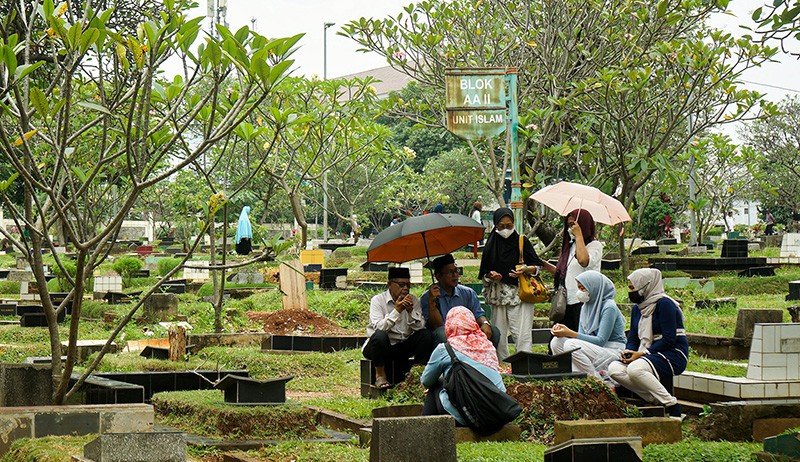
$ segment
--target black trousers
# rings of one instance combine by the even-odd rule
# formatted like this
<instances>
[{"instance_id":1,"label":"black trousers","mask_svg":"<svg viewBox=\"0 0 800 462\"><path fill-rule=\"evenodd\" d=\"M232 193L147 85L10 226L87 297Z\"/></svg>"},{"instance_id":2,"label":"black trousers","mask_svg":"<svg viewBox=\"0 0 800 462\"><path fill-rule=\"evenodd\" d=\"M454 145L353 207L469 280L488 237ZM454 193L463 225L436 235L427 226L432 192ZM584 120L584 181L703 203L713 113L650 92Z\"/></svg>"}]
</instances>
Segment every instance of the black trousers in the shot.
<instances>
[{"instance_id":1,"label":"black trousers","mask_svg":"<svg viewBox=\"0 0 800 462\"><path fill-rule=\"evenodd\" d=\"M578 332L582 303L579 303L573 304L567 304L564 318L561 323L574 331Z\"/></svg>"},{"instance_id":2,"label":"black trousers","mask_svg":"<svg viewBox=\"0 0 800 462\"><path fill-rule=\"evenodd\" d=\"M407 359L412 356L414 357L414 362L418 364L427 364L432 351L432 335L430 331L424 328L415 332L404 341L392 345L386 331L376 331L370 338L363 352L365 357L373 361L375 367L383 367L388 360L401 359Z\"/></svg>"}]
</instances>

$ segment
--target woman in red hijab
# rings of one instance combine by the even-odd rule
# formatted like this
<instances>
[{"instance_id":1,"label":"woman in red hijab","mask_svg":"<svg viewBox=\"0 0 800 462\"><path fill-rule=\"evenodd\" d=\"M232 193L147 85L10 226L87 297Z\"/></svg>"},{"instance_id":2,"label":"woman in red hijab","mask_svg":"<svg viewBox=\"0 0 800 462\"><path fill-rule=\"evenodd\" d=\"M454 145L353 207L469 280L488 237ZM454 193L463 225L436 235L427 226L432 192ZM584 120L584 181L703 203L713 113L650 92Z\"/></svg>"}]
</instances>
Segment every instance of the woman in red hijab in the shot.
<instances>
[{"instance_id":1,"label":"woman in red hijab","mask_svg":"<svg viewBox=\"0 0 800 462\"><path fill-rule=\"evenodd\" d=\"M501 391L505 391L501 376L498 370L499 364L495 348L477 324L473 313L468 309L462 306L452 308L448 313L445 323L445 330L447 341L452 347L459 360L473 367L494 383ZM467 425L458 411L451 403L447 392L442 385L442 378L451 368L451 359L446 349L446 345L442 343L435 348L421 376L421 382L428 390L423 407L422 415L440 415L449 414L453 416L459 425Z\"/></svg>"},{"instance_id":2,"label":"woman in red hijab","mask_svg":"<svg viewBox=\"0 0 800 462\"><path fill-rule=\"evenodd\" d=\"M578 290L576 276L586 271L591 270L600 272L603 249L602 243L596 239L596 231L594 219L586 209L574 209L565 217L562 235L562 250L556 267L544 264L543 268L554 273L555 277L555 286L558 287L563 284L567 292L567 303L565 317L559 322L574 331L578 331L582 303L578 298Z\"/></svg>"}]
</instances>

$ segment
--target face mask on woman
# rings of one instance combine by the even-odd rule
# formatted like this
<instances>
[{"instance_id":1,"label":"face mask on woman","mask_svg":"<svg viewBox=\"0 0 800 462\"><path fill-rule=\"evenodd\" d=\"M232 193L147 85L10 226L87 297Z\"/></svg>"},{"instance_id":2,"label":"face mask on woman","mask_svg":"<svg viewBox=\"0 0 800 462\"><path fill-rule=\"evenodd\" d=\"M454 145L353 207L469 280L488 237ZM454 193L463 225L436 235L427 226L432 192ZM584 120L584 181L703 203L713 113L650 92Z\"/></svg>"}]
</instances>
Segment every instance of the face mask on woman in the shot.
<instances>
[{"instance_id":1,"label":"face mask on woman","mask_svg":"<svg viewBox=\"0 0 800 462\"><path fill-rule=\"evenodd\" d=\"M576 295L577 300L582 303L588 303L590 299L590 295L587 291L579 290Z\"/></svg>"},{"instance_id":2,"label":"face mask on woman","mask_svg":"<svg viewBox=\"0 0 800 462\"><path fill-rule=\"evenodd\" d=\"M567 232L571 241L575 239L574 233L573 233L571 229L567 229Z\"/></svg>"},{"instance_id":3,"label":"face mask on woman","mask_svg":"<svg viewBox=\"0 0 800 462\"><path fill-rule=\"evenodd\" d=\"M503 238L507 238L511 236L512 233L513 235L514 230L512 229L503 229L501 230L496 230L496 233L502 237Z\"/></svg>"},{"instance_id":4,"label":"face mask on woman","mask_svg":"<svg viewBox=\"0 0 800 462\"><path fill-rule=\"evenodd\" d=\"M630 291L628 292L630 303L638 304L644 301L645 297L638 292L640 291Z\"/></svg>"}]
</instances>

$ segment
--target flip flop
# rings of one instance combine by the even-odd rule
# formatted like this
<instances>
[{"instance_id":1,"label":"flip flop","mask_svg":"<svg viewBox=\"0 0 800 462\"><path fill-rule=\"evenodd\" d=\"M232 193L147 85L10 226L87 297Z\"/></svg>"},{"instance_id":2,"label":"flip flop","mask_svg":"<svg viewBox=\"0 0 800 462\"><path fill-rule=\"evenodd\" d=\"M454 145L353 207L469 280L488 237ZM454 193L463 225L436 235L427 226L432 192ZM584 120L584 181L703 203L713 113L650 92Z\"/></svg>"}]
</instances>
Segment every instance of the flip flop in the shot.
<instances>
[{"instance_id":1,"label":"flip flop","mask_svg":"<svg viewBox=\"0 0 800 462\"><path fill-rule=\"evenodd\" d=\"M379 389L383 390L387 389L391 387L391 384L386 378L382 377L377 377L375 381L375 387Z\"/></svg>"}]
</instances>

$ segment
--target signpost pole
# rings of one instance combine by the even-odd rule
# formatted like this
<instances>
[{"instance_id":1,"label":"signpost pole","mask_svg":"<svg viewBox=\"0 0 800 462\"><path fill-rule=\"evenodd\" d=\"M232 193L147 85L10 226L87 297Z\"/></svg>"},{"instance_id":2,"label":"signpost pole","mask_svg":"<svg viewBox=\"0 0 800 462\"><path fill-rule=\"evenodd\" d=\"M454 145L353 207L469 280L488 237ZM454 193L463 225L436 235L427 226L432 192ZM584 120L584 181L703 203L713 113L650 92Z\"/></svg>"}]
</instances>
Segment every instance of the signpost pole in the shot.
<instances>
[{"instance_id":1,"label":"signpost pole","mask_svg":"<svg viewBox=\"0 0 800 462\"><path fill-rule=\"evenodd\" d=\"M524 215L523 203L521 199L521 191L520 168L518 156L518 133L517 82L518 67L509 67L506 69L507 95L507 102L508 110L507 114L508 134L508 141L511 154L512 183L511 200L511 208L514 213L515 221L515 229L521 236L523 232L523 213Z\"/></svg>"}]
</instances>

